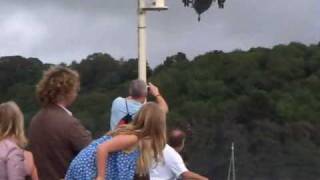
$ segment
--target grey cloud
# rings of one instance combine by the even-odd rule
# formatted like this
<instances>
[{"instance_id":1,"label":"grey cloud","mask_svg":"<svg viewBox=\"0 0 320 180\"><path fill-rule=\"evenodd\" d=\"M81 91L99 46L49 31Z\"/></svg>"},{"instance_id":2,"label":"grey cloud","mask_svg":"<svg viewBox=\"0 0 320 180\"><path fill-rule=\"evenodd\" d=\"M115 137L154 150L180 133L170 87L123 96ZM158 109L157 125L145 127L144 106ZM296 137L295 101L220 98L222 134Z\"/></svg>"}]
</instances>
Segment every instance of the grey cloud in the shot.
<instances>
[{"instance_id":1,"label":"grey cloud","mask_svg":"<svg viewBox=\"0 0 320 180\"><path fill-rule=\"evenodd\" d=\"M197 21L197 16L193 9L184 7L180 0L166 0L170 10L163 12L148 12L147 20L148 58L152 67L162 62L166 56L182 51L188 54L190 58L210 50L219 49L226 51L240 48L247 49L253 46L265 46L270 47L276 44L297 41L308 43L317 43L320 39L320 23L318 19L320 12L320 1L316 0L303 1L299 0L260 1L256 0L226 0L225 9L217 9L217 6L212 7L202 15L201 23ZM123 57L128 58L136 57L137 46L136 27L137 20L136 13L137 0L10 0L1 0L0 5L0 56L18 54L26 56L38 57L47 62L58 63L62 61L68 63L72 60L79 60L94 52L106 52L117 58Z\"/></svg>"}]
</instances>

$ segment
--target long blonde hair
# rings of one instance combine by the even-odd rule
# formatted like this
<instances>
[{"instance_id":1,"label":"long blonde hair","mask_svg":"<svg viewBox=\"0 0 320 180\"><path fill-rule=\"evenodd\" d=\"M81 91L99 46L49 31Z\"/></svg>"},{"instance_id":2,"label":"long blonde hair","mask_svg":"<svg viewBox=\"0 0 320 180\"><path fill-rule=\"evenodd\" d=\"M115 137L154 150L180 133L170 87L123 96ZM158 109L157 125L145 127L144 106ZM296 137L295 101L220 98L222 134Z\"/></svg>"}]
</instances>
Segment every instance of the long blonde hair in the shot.
<instances>
[{"instance_id":1,"label":"long blonde hair","mask_svg":"<svg viewBox=\"0 0 320 180\"><path fill-rule=\"evenodd\" d=\"M11 101L4 103L0 104L0 141L7 138L12 138L16 141L17 145L21 147L22 148L26 146L27 140L25 136L24 129L24 120L23 115L20 109L16 103L12 101Z\"/></svg>"},{"instance_id":2,"label":"long blonde hair","mask_svg":"<svg viewBox=\"0 0 320 180\"><path fill-rule=\"evenodd\" d=\"M130 124L122 126L108 133L109 135L114 136L121 134L133 134L138 136L139 140L138 147L140 151L140 156L137 162L138 163L137 168L137 172L139 175L143 175L147 174L151 166L153 161L158 162L162 159L163 155L162 154L162 150L164 149L166 142L166 115L164 111L155 103L150 102L143 105L143 106Z\"/></svg>"}]
</instances>

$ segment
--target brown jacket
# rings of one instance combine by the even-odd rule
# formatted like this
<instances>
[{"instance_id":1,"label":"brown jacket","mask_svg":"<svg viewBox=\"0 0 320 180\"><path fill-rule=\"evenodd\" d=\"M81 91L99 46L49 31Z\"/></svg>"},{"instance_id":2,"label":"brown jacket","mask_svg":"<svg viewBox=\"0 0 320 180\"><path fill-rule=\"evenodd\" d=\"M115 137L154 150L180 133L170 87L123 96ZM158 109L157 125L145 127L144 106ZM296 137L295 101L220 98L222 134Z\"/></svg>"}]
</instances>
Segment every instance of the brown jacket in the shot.
<instances>
[{"instance_id":1,"label":"brown jacket","mask_svg":"<svg viewBox=\"0 0 320 180\"><path fill-rule=\"evenodd\" d=\"M64 178L69 165L73 158L76 156L78 152L90 143L91 139L91 134L81 125L79 121L70 115L60 107L55 105L49 105L49 106L42 108L33 118L30 125L29 132L30 149L34 155L36 165L38 169L40 180L55 180Z\"/></svg>"}]
</instances>

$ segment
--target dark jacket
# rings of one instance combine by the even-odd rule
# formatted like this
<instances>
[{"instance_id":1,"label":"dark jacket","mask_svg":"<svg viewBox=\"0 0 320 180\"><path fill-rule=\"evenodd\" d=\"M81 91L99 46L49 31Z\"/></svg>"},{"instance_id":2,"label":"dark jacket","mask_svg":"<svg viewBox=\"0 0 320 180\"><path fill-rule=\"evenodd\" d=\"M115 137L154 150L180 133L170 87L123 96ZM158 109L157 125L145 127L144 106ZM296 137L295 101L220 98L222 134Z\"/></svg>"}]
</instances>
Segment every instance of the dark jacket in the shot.
<instances>
[{"instance_id":1,"label":"dark jacket","mask_svg":"<svg viewBox=\"0 0 320 180\"><path fill-rule=\"evenodd\" d=\"M78 153L92 141L90 132L85 129L78 120L70 115L62 108L56 105L49 105L49 106L42 108L32 119L29 130L29 137L30 149L34 155L35 163L38 169L40 180L55 180L64 178L69 165L72 160Z\"/></svg>"}]
</instances>

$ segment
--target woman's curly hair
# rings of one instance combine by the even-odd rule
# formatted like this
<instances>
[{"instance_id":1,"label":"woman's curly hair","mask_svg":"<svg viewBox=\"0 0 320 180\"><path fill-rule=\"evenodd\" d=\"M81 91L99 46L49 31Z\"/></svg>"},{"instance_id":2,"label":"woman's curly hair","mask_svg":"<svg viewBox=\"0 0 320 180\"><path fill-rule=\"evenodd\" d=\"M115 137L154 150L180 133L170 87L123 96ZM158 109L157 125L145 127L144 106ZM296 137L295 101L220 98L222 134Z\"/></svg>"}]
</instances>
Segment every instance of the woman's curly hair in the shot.
<instances>
[{"instance_id":1,"label":"woman's curly hair","mask_svg":"<svg viewBox=\"0 0 320 180\"><path fill-rule=\"evenodd\" d=\"M50 104L54 104L60 101L65 99L70 93L74 91L78 91L80 86L80 80L78 72L75 71L65 67L55 66L57 67L52 67L46 71L44 73L42 78L37 85L36 93L38 98L38 99L43 106Z\"/></svg>"}]
</instances>

